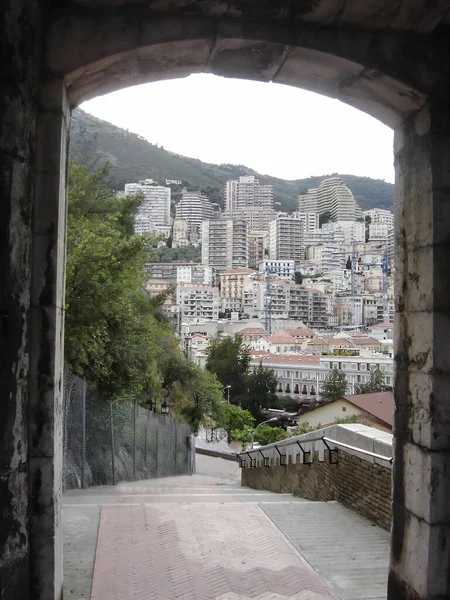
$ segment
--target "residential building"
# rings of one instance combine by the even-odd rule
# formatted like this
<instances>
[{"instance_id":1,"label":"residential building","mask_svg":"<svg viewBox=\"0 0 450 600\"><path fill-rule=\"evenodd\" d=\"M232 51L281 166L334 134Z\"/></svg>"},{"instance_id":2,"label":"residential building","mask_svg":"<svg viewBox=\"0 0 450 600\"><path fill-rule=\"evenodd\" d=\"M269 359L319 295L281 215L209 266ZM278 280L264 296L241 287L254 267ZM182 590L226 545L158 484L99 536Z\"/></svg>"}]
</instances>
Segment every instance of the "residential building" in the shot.
<instances>
[{"instance_id":1,"label":"residential building","mask_svg":"<svg viewBox=\"0 0 450 600\"><path fill-rule=\"evenodd\" d=\"M177 285L176 292L177 306L178 304L180 315L180 320L184 323L194 322L198 320L217 321L219 310L219 288L204 284L196 284L182 283Z\"/></svg>"},{"instance_id":2,"label":"residential building","mask_svg":"<svg viewBox=\"0 0 450 600\"><path fill-rule=\"evenodd\" d=\"M363 222L338 220L340 221L330 222L322 224L322 230L330 233L330 237L332 242L344 244L350 244L354 242L365 242L365 223Z\"/></svg>"},{"instance_id":3,"label":"residential building","mask_svg":"<svg viewBox=\"0 0 450 600\"><path fill-rule=\"evenodd\" d=\"M269 184L261 184L255 176L242 176L237 180L228 180L225 186L225 201L224 205L226 211L234 211L254 207L260 209L273 209L273 186Z\"/></svg>"},{"instance_id":4,"label":"residential building","mask_svg":"<svg viewBox=\"0 0 450 600\"><path fill-rule=\"evenodd\" d=\"M179 202L176 207L176 218L185 220L187 224L189 243L195 243L199 241L201 236L201 223L206 220L212 219L214 211L213 206L208 197L203 193L196 191L188 191L184 188Z\"/></svg>"},{"instance_id":5,"label":"residential building","mask_svg":"<svg viewBox=\"0 0 450 600\"><path fill-rule=\"evenodd\" d=\"M190 244L188 233L188 224L186 220L179 218L175 218L173 223L172 234L172 247L176 248L185 246Z\"/></svg>"},{"instance_id":6,"label":"residential building","mask_svg":"<svg viewBox=\"0 0 450 600\"><path fill-rule=\"evenodd\" d=\"M394 227L394 215L391 211L377 208L373 208L363 212L363 218L365 219L370 218L370 224L385 224L390 227Z\"/></svg>"},{"instance_id":7,"label":"residential building","mask_svg":"<svg viewBox=\"0 0 450 600\"><path fill-rule=\"evenodd\" d=\"M269 235L267 230L248 230L248 267L257 270L260 264L268 254Z\"/></svg>"},{"instance_id":8,"label":"residential building","mask_svg":"<svg viewBox=\"0 0 450 600\"><path fill-rule=\"evenodd\" d=\"M135 233L139 235L146 232L158 231L166 237L170 237L170 216L171 188L157 185L151 178L134 183L129 183L125 184L125 194L130 195L139 193L143 195L143 200L136 213L135 222Z\"/></svg>"},{"instance_id":9,"label":"residential building","mask_svg":"<svg viewBox=\"0 0 450 600\"><path fill-rule=\"evenodd\" d=\"M214 286L216 282L215 270L211 267L200 264L183 264L181 265L177 265L176 270L176 280L177 284L187 283L198 284L205 284Z\"/></svg>"},{"instance_id":10,"label":"residential building","mask_svg":"<svg viewBox=\"0 0 450 600\"><path fill-rule=\"evenodd\" d=\"M295 276L295 260L265 260L259 263L259 274L265 274L268 272L270 276L281 279L294 280Z\"/></svg>"},{"instance_id":11,"label":"residential building","mask_svg":"<svg viewBox=\"0 0 450 600\"><path fill-rule=\"evenodd\" d=\"M202 264L215 268L218 274L222 273L229 269L247 267L248 263L248 253L247 226L245 222L240 220L221 219L203 221L202 226Z\"/></svg>"},{"instance_id":12,"label":"residential building","mask_svg":"<svg viewBox=\"0 0 450 600\"><path fill-rule=\"evenodd\" d=\"M229 269L220 275L220 292L221 308L223 312L242 312L244 305L244 290L248 289L252 289L252 276L257 272L252 269L244 268Z\"/></svg>"},{"instance_id":13,"label":"residential building","mask_svg":"<svg viewBox=\"0 0 450 600\"><path fill-rule=\"evenodd\" d=\"M312 188L308 190L307 194L300 195L298 208L299 212L309 212L318 213L322 215L327 213L332 221L355 221L362 218L362 212L351 191L339 177L332 177L322 181L317 188Z\"/></svg>"},{"instance_id":14,"label":"residential building","mask_svg":"<svg viewBox=\"0 0 450 600\"><path fill-rule=\"evenodd\" d=\"M312 427L332 425L337 421L357 416L358 422L375 428L383 431L392 432L394 412L394 397L392 391L375 393L345 395L335 400L305 410L298 417L298 421L299 425L306 422Z\"/></svg>"},{"instance_id":15,"label":"residential building","mask_svg":"<svg viewBox=\"0 0 450 600\"><path fill-rule=\"evenodd\" d=\"M292 260L297 264L304 258L304 223L298 218L294 216L288 216L281 213L278 217L269 223L269 255L271 260Z\"/></svg>"}]
</instances>

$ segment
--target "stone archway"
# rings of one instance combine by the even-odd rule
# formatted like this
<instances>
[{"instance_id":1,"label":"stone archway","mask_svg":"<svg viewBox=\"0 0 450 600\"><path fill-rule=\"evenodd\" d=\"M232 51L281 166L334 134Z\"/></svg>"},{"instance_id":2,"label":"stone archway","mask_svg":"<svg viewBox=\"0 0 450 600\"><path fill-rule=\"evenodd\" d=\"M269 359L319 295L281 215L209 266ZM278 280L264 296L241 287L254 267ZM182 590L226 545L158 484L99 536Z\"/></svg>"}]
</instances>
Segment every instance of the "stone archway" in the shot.
<instances>
[{"instance_id":1,"label":"stone archway","mask_svg":"<svg viewBox=\"0 0 450 600\"><path fill-rule=\"evenodd\" d=\"M431 9L425 0L396 0L387 7L342 0L322 0L312 3L280 2L275 10L268 2L214 0L191 4L187 0L123 3L119 0L75 0L59 5L33 0L7 0L2 10L7 63L11 70L11 85L0 102L1 188L7 198L2 226L4 289L0 316L7 345L3 355L4 404L3 413L5 464L1 474L10 509L5 518L7 558L0 563L0 573L9 571L12 597L59 598L62 584L60 515L61 393L65 227L65 175L70 109L86 98L141 82L202 72L296 85L340 99L376 117L395 129L396 195L396 435L392 542L389 600L448 597L450 545L448 491L450 413L447 397L450 386L450 321L448 272L450 265L450 119L447 101L450 81L447 71L449 2L443 0Z\"/></svg>"}]
</instances>

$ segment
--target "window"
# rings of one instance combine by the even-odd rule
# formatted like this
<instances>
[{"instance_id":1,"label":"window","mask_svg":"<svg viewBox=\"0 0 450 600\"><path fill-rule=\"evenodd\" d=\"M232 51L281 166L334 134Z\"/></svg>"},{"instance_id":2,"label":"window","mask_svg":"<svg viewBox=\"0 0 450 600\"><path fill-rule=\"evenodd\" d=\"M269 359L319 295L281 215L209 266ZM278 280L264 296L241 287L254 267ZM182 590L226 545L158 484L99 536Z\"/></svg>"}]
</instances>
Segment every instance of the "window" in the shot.
<instances>
[{"instance_id":1,"label":"window","mask_svg":"<svg viewBox=\"0 0 450 600\"><path fill-rule=\"evenodd\" d=\"M345 413L347 409L344 405L342 408L343 413L344 411Z\"/></svg>"}]
</instances>

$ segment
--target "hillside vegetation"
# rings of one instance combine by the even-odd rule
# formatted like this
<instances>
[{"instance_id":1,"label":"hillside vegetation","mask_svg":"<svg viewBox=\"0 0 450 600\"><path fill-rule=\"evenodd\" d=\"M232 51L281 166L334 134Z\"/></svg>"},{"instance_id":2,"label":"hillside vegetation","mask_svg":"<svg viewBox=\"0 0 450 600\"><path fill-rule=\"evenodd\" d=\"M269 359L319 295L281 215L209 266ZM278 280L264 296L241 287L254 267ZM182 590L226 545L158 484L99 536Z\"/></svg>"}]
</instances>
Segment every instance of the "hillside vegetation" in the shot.
<instances>
[{"instance_id":1,"label":"hillside vegetation","mask_svg":"<svg viewBox=\"0 0 450 600\"><path fill-rule=\"evenodd\" d=\"M156 145L150 143L143 138L90 115L77 108L73 113L71 132L71 153L80 155L85 163L92 169L97 168L107 161L111 164L110 184L113 189L122 190L125 183L150 178L162 183L167 179L182 180L182 186L172 186L174 200L177 201L183 187L193 190L199 190L208 195L213 202L223 205L223 185L229 179L235 179L242 175L256 175L262 182L274 185L275 202L280 202L279 210L291 211L297 208L299 194L306 192L308 188L317 186L320 182L331 174L290 181L260 174L242 165L234 165L226 164L216 165L176 154ZM375 207L393 209L393 185L384 181L344 174L339 174L351 190L363 210Z\"/></svg>"}]
</instances>

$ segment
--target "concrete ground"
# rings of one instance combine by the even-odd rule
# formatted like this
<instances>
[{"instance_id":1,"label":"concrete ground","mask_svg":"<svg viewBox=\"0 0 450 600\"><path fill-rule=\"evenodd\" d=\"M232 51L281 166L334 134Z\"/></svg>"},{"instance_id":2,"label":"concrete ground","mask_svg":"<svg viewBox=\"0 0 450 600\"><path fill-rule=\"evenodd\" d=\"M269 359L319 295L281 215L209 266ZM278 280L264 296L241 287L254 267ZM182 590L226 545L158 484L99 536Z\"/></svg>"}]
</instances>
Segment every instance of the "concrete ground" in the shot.
<instances>
[{"instance_id":1,"label":"concrete ground","mask_svg":"<svg viewBox=\"0 0 450 600\"><path fill-rule=\"evenodd\" d=\"M248 600L321 600L335 598L346 600L385 600L389 546L389 534L336 503L309 502L286 494L277 494L240 487L240 471L236 462L197 454L197 474L72 491L64 493L64 563L65 575L64 598L102 600Z\"/></svg>"}]
</instances>

